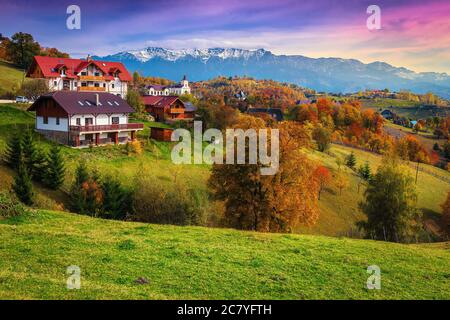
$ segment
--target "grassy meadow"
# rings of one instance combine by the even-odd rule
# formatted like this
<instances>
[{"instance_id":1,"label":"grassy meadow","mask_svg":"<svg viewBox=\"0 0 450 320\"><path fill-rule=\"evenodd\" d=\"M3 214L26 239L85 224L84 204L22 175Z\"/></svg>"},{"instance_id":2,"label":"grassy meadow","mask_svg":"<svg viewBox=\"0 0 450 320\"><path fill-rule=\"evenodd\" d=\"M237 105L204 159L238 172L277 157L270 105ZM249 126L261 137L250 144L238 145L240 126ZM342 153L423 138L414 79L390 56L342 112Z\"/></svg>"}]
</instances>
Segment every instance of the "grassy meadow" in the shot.
<instances>
[{"instance_id":1,"label":"grassy meadow","mask_svg":"<svg viewBox=\"0 0 450 320\"><path fill-rule=\"evenodd\" d=\"M450 299L450 257L449 244L419 245L408 245L365 240L306 235L270 234L223 229L196 227L180 227L105 220L62 212L40 211L29 215L0 221L0 296L4 299ZM66 267L73 265L81 267L81 290L68 290L66 286ZM381 290L368 290L365 285L369 275L366 268L371 265L378 265L381 270ZM139 284L137 278L145 278L147 283Z\"/></svg>"}]
</instances>

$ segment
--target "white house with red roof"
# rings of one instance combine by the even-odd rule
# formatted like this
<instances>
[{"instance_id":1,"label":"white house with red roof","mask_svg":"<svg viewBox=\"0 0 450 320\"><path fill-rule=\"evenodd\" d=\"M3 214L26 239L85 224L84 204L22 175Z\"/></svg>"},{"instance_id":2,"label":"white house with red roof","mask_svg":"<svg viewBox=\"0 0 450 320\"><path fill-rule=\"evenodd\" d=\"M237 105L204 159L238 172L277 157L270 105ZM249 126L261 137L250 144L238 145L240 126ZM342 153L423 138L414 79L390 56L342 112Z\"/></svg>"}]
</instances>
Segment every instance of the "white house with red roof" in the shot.
<instances>
[{"instance_id":1,"label":"white house with red roof","mask_svg":"<svg viewBox=\"0 0 450 320\"><path fill-rule=\"evenodd\" d=\"M35 56L31 65L27 73L27 77L34 78L43 78L47 80L50 91L68 91L91 92L106 92L120 96L125 100L128 88L128 83L132 81L132 78L122 63L118 62L97 61L93 60L88 56L87 59L78 59L39 56Z\"/></svg>"}]
</instances>

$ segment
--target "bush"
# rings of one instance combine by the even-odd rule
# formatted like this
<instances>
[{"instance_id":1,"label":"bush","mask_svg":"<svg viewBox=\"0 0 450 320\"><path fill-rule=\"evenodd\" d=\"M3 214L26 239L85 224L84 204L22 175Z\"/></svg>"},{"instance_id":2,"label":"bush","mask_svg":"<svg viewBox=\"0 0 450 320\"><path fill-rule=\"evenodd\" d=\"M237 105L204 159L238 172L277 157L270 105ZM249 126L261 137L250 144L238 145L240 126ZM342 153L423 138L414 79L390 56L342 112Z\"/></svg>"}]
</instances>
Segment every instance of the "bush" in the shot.
<instances>
[{"instance_id":1,"label":"bush","mask_svg":"<svg viewBox=\"0 0 450 320\"><path fill-rule=\"evenodd\" d=\"M135 221L164 224L187 225L201 225L205 224L206 216L201 195L197 193L193 190L189 190L183 186L170 187L169 185L156 178L150 177L143 174L137 177L133 197L133 204L135 213L130 217Z\"/></svg>"},{"instance_id":2,"label":"bush","mask_svg":"<svg viewBox=\"0 0 450 320\"><path fill-rule=\"evenodd\" d=\"M17 199L10 194L4 191L0 191L0 217L6 218L18 216L23 215L29 212Z\"/></svg>"}]
</instances>

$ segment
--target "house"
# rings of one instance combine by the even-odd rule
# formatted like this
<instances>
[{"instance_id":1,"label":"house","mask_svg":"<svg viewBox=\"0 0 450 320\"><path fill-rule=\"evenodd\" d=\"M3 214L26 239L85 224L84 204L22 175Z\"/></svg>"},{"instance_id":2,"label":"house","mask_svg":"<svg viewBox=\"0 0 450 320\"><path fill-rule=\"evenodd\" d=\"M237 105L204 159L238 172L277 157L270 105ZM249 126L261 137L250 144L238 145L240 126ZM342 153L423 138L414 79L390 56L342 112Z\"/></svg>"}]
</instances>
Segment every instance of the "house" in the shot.
<instances>
[{"instance_id":1,"label":"house","mask_svg":"<svg viewBox=\"0 0 450 320\"><path fill-rule=\"evenodd\" d=\"M396 114L390 110L384 109L386 110L383 110L380 114L382 117L388 120L392 120L392 119L396 118Z\"/></svg>"},{"instance_id":2,"label":"house","mask_svg":"<svg viewBox=\"0 0 450 320\"><path fill-rule=\"evenodd\" d=\"M245 101L247 98L246 94L241 90L239 92L234 95L234 97L241 101Z\"/></svg>"},{"instance_id":3,"label":"house","mask_svg":"<svg viewBox=\"0 0 450 320\"><path fill-rule=\"evenodd\" d=\"M128 83L132 81L132 78L122 63L118 62L97 61L93 60L88 55L87 59L76 59L41 56L35 56L27 73L27 77L34 78L42 78L47 80L50 91L65 91L88 92L106 92L126 98Z\"/></svg>"},{"instance_id":4,"label":"house","mask_svg":"<svg viewBox=\"0 0 450 320\"><path fill-rule=\"evenodd\" d=\"M263 115L268 115L277 121L283 121L283 114L281 109L277 108L253 108L253 107L247 109L247 114L256 115L254 116Z\"/></svg>"},{"instance_id":5,"label":"house","mask_svg":"<svg viewBox=\"0 0 450 320\"><path fill-rule=\"evenodd\" d=\"M158 141L170 142L171 140L171 136L174 129L170 128L162 128L152 127L151 130L151 138Z\"/></svg>"},{"instance_id":6,"label":"house","mask_svg":"<svg viewBox=\"0 0 450 320\"><path fill-rule=\"evenodd\" d=\"M126 103L123 99L110 93L102 92L97 92L57 91L40 96L27 111L36 111L36 120L35 125L36 131L42 134L49 139L59 143L75 147L81 147L93 145L118 144L122 144L136 139L136 132L143 129L143 124L139 123L129 123L129 114L134 112L133 108Z\"/></svg>"},{"instance_id":7,"label":"house","mask_svg":"<svg viewBox=\"0 0 450 320\"><path fill-rule=\"evenodd\" d=\"M146 111L154 117L156 121L161 122L170 122L176 120L192 120L194 117L194 111L190 106L187 110L184 102L179 99L178 96L153 96L149 95L147 96L143 96L143 100L145 105Z\"/></svg>"},{"instance_id":8,"label":"house","mask_svg":"<svg viewBox=\"0 0 450 320\"><path fill-rule=\"evenodd\" d=\"M147 95L156 96L162 96L177 95L190 94L191 90L189 86L189 83L186 76L184 76L182 80L181 80L179 84L166 86L153 84L146 86L147 94Z\"/></svg>"}]
</instances>

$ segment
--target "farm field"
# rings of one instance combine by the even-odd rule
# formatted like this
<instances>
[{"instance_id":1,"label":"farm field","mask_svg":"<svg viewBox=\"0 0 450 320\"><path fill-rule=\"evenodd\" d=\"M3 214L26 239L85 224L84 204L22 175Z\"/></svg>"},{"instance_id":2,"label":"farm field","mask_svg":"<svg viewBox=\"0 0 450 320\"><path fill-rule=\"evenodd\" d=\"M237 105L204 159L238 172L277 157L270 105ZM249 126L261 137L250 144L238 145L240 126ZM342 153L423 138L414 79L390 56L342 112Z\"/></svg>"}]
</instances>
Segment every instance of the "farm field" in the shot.
<instances>
[{"instance_id":1,"label":"farm field","mask_svg":"<svg viewBox=\"0 0 450 320\"><path fill-rule=\"evenodd\" d=\"M448 243L429 245L409 245L343 238L286 234L267 234L224 229L197 227L180 227L105 220L68 213L41 210L29 215L0 221L0 296L4 299L364 299L450 299L450 253ZM81 290L66 290L66 268L72 264L81 268ZM366 282L368 277L367 268L371 264L381 268L381 290L366 290ZM144 278L147 283L139 284L137 278Z\"/></svg>"}]
</instances>

